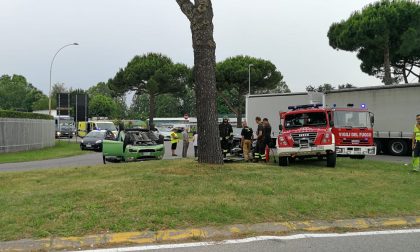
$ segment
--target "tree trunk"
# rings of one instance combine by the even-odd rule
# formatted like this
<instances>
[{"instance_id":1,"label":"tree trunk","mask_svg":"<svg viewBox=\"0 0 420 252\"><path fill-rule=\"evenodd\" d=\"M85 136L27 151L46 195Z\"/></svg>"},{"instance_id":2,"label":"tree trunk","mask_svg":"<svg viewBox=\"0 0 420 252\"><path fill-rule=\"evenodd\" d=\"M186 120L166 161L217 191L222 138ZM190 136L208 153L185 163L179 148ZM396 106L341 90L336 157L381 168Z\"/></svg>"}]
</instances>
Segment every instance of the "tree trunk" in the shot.
<instances>
[{"instance_id":1,"label":"tree trunk","mask_svg":"<svg viewBox=\"0 0 420 252\"><path fill-rule=\"evenodd\" d=\"M242 113L241 108L238 107L237 112L238 110L237 117L237 128L242 128Z\"/></svg>"},{"instance_id":2,"label":"tree trunk","mask_svg":"<svg viewBox=\"0 0 420 252\"><path fill-rule=\"evenodd\" d=\"M149 94L149 127L153 125L154 123L154 118L156 114L156 99L155 94Z\"/></svg>"},{"instance_id":3,"label":"tree trunk","mask_svg":"<svg viewBox=\"0 0 420 252\"><path fill-rule=\"evenodd\" d=\"M402 70L404 81L407 85L408 82L408 76L406 70L406 62L404 61L403 69ZM410 74L409 72L408 74Z\"/></svg>"},{"instance_id":4,"label":"tree trunk","mask_svg":"<svg viewBox=\"0 0 420 252\"><path fill-rule=\"evenodd\" d=\"M390 57L389 46L389 42L386 42L386 44L384 50L384 69L385 75L384 73L383 83L386 85L392 85L393 83L391 75L391 70Z\"/></svg>"},{"instance_id":5,"label":"tree trunk","mask_svg":"<svg viewBox=\"0 0 420 252\"><path fill-rule=\"evenodd\" d=\"M215 54L216 44L213 37L213 12L211 0L195 0L195 5L188 0L177 0L177 2L190 21L191 25L193 47L194 51L194 77L196 93L197 109L197 122L199 139L198 146L198 160L200 163L221 164L223 163L222 149L220 144L216 102L216 80L215 71L216 59Z\"/></svg>"}]
</instances>

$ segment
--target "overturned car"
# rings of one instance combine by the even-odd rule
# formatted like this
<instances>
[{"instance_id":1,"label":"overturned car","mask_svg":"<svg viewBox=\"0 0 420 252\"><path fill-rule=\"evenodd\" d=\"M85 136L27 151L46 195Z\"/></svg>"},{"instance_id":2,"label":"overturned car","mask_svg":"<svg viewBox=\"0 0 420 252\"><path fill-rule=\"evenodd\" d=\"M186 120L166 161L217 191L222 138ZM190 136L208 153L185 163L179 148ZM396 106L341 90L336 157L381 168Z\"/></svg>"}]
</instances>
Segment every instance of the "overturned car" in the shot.
<instances>
[{"instance_id":1,"label":"overturned car","mask_svg":"<svg viewBox=\"0 0 420 252\"><path fill-rule=\"evenodd\" d=\"M119 131L115 140L103 140L103 162L110 161L132 161L152 159L162 159L165 153L164 140L164 136L155 134L152 130L139 128L137 129L128 129Z\"/></svg>"}]
</instances>

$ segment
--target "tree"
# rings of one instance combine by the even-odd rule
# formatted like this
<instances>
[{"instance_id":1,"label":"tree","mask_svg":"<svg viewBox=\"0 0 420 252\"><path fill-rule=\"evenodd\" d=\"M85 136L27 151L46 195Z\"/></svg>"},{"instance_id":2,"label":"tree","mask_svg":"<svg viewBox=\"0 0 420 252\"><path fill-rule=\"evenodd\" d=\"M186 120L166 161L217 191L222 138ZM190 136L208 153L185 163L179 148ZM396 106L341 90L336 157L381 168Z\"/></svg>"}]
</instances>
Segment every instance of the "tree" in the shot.
<instances>
[{"instance_id":1,"label":"tree","mask_svg":"<svg viewBox=\"0 0 420 252\"><path fill-rule=\"evenodd\" d=\"M237 126L241 128L242 116L245 110L245 95L249 93L249 65L254 65L251 69L251 90L258 91L267 92L276 88L283 79L283 77L274 64L269 61L248 56L236 56L217 63L216 69L217 73L217 85L218 93L222 98L226 104L237 117Z\"/></svg>"},{"instance_id":2,"label":"tree","mask_svg":"<svg viewBox=\"0 0 420 252\"><path fill-rule=\"evenodd\" d=\"M357 87L349 83L344 84L340 85L338 87L339 90L344 89L357 88Z\"/></svg>"},{"instance_id":3,"label":"tree","mask_svg":"<svg viewBox=\"0 0 420 252\"><path fill-rule=\"evenodd\" d=\"M194 55L194 75L195 89L197 104L197 119L199 139L198 152L198 161L202 163L223 164L223 159L222 152L219 138L217 110L216 103L217 92L216 87L216 58L215 54L216 44L213 37L213 10L211 0L194 0L194 4L189 0L176 0L181 10L189 20L192 34L192 40Z\"/></svg>"},{"instance_id":4,"label":"tree","mask_svg":"<svg viewBox=\"0 0 420 252\"><path fill-rule=\"evenodd\" d=\"M123 94L128 91L135 91L136 95L147 94L150 100L149 105L149 125L153 124L153 119L156 115L156 99L159 95L171 93L182 93L185 86L190 78L190 69L186 66L182 64L174 64L170 58L161 54L155 53L150 53L142 56L136 56L129 62L125 68L120 70L113 79L109 81L110 89L119 94Z\"/></svg>"},{"instance_id":5,"label":"tree","mask_svg":"<svg viewBox=\"0 0 420 252\"><path fill-rule=\"evenodd\" d=\"M33 111L34 107L39 108L41 103L38 101L48 99L43 93L31 84L27 82L26 78L20 75L15 75L11 76L7 75L0 76L0 109L7 110Z\"/></svg>"},{"instance_id":6,"label":"tree","mask_svg":"<svg viewBox=\"0 0 420 252\"><path fill-rule=\"evenodd\" d=\"M89 112L90 116L99 117L109 117L114 114L116 109L114 101L110 98L99 94L94 96L90 98L89 105Z\"/></svg>"},{"instance_id":7,"label":"tree","mask_svg":"<svg viewBox=\"0 0 420 252\"><path fill-rule=\"evenodd\" d=\"M336 89L330 84L326 83L322 85L320 85L317 87L310 85L306 87L306 91L309 92L325 92L330 91Z\"/></svg>"},{"instance_id":8,"label":"tree","mask_svg":"<svg viewBox=\"0 0 420 252\"><path fill-rule=\"evenodd\" d=\"M332 24L329 30L328 35L330 46L334 48L353 52L357 52L357 57L362 61L361 68L363 72L382 78L385 85L389 85L398 82L401 77L401 75L406 75L407 67L413 54L416 50L410 51L410 55L403 55L401 50L403 41L409 44L416 44L411 40L402 38L412 31L413 25L419 24L420 16L420 5L414 1L402 0L384 0L371 4L361 10L354 13L347 20ZM398 72L398 68L403 71ZM418 44L414 47L419 48ZM391 76L394 72L394 77ZM407 81L406 76L404 78Z\"/></svg>"}]
</instances>

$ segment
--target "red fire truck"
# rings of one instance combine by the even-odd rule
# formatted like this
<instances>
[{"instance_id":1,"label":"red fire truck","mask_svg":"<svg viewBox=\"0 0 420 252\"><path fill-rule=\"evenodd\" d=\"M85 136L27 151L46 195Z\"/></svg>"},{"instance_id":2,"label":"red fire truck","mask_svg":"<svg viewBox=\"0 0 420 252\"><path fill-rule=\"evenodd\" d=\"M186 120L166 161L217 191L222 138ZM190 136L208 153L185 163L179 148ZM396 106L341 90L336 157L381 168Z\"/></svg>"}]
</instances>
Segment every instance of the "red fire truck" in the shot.
<instances>
[{"instance_id":1,"label":"red fire truck","mask_svg":"<svg viewBox=\"0 0 420 252\"><path fill-rule=\"evenodd\" d=\"M278 137L277 149L279 156L279 166L288 166L291 160L298 158L315 157L322 159L326 157L328 167L335 167L336 163L336 156L348 156L355 159L362 159L367 155L376 155L376 149L373 139L373 127L374 119L373 114L363 107L355 109L350 103L347 108L326 108L319 104L311 104L309 105L289 106L289 111L280 113L281 122L280 127L280 134Z\"/></svg>"}]
</instances>

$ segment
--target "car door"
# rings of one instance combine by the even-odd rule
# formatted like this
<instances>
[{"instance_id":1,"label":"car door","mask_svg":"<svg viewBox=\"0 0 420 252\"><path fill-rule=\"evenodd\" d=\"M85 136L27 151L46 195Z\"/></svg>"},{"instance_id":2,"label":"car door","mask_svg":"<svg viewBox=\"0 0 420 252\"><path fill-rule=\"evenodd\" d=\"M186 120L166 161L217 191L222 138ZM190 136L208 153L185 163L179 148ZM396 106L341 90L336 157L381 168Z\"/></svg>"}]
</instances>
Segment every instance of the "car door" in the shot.
<instances>
[{"instance_id":1,"label":"car door","mask_svg":"<svg viewBox=\"0 0 420 252\"><path fill-rule=\"evenodd\" d=\"M114 157L124 157L123 144L124 146L124 132L119 132L118 136L117 136L116 140L104 140L103 143L103 155L107 157L111 156Z\"/></svg>"}]
</instances>

